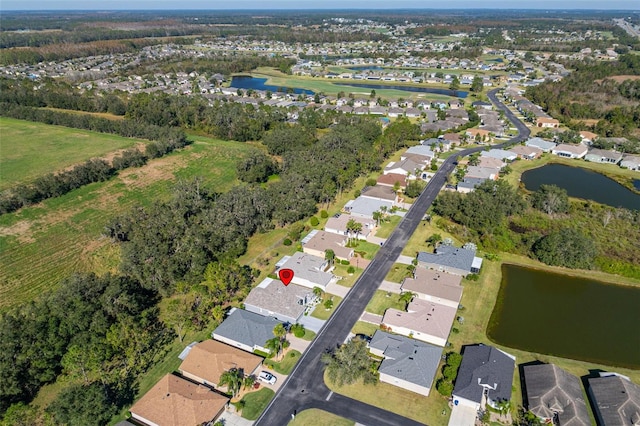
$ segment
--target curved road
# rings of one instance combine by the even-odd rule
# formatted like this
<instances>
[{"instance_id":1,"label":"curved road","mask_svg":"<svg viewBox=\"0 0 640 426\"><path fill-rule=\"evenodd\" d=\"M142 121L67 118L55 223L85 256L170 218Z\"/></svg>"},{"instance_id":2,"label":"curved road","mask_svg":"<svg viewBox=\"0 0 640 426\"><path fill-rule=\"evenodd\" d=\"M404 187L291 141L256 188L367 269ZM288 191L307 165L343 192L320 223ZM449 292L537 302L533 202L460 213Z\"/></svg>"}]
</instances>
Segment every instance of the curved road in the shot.
<instances>
[{"instance_id":1,"label":"curved road","mask_svg":"<svg viewBox=\"0 0 640 426\"><path fill-rule=\"evenodd\" d=\"M342 344L347 338L352 328L397 258L443 186L449 174L455 169L457 156L451 156L441 166L376 256L356 282L305 352L274 398L257 421L256 426L276 426L285 425L292 419L292 415L309 408L318 408L366 425L412 426L421 424L415 421L330 391L324 382L323 375L324 369L320 359L322 354L332 350ZM505 112L505 116L515 125L519 133L516 137L494 147L499 148L525 140L529 135L529 129L505 106L497 100L496 94L499 89L494 89L487 95L494 105ZM461 151L458 156L466 156L482 150L482 146Z\"/></svg>"}]
</instances>

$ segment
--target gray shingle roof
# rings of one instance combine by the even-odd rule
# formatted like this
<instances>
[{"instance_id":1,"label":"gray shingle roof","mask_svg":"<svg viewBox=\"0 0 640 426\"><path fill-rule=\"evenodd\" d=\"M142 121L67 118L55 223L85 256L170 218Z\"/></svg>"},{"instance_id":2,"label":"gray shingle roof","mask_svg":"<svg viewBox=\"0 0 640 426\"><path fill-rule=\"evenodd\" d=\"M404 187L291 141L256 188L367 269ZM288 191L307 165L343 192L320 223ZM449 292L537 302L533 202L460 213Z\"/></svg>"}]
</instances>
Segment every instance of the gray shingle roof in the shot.
<instances>
[{"instance_id":1,"label":"gray shingle roof","mask_svg":"<svg viewBox=\"0 0 640 426\"><path fill-rule=\"evenodd\" d=\"M436 249L436 253L418 252L417 260L420 262L430 263L449 267L459 269L470 272L475 255L475 250L463 248L457 248L453 246L441 245Z\"/></svg>"},{"instance_id":2,"label":"gray shingle roof","mask_svg":"<svg viewBox=\"0 0 640 426\"><path fill-rule=\"evenodd\" d=\"M235 309L211 334L219 335L233 340L251 347L257 346L264 347L267 340L274 338L273 330L275 326L282 323L271 317L267 317L241 309Z\"/></svg>"},{"instance_id":3,"label":"gray shingle roof","mask_svg":"<svg viewBox=\"0 0 640 426\"><path fill-rule=\"evenodd\" d=\"M483 385L490 388L487 395L492 401L505 400L510 400L511 396L513 377L515 366L515 360L503 352L491 346L481 344L464 346L463 358L458 373L453 393L454 397L460 397L478 403L482 401Z\"/></svg>"},{"instance_id":4,"label":"gray shingle roof","mask_svg":"<svg viewBox=\"0 0 640 426\"><path fill-rule=\"evenodd\" d=\"M380 372L424 387L431 388L435 377L442 352L442 348L437 346L411 339L404 336L394 335L379 330L377 330L368 346L383 351L385 358L379 368Z\"/></svg>"},{"instance_id":5,"label":"gray shingle roof","mask_svg":"<svg viewBox=\"0 0 640 426\"><path fill-rule=\"evenodd\" d=\"M592 399L596 409L596 414L599 414L599 424L608 425L637 425L640 421L640 387L626 379L615 375L601 377L588 379Z\"/></svg>"},{"instance_id":6,"label":"gray shingle roof","mask_svg":"<svg viewBox=\"0 0 640 426\"><path fill-rule=\"evenodd\" d=\"M590 426L591 422L578 378L553 364L540 364L523 366L524 379L526 384L526 392L529 410L539 417L544 418L553 418L554 413L558 413L559 425L564 426Z\"/></svg>"}]
</instances>

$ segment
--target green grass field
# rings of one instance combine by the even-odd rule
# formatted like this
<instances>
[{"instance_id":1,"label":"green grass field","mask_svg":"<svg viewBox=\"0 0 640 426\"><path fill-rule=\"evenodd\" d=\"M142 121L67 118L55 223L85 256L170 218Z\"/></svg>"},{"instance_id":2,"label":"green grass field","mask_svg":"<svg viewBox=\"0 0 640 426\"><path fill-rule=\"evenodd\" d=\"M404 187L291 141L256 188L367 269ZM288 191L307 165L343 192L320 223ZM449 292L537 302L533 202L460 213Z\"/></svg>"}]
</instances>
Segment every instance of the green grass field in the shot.
<instances>
[{"instance_id":1,"label":"green grass field","mask_svg":"<svg viewBox=\"0 0 640 426\"><path fill-rule=\"evenodd\" d=\"M290 373L302 354L298 351L294 350L290 350L283 356L284 357L277 362L272 359L265 359L263 364L269 368L271 368L277 372L286 375L290 374Z\"/></svg>"},{"instance_id":2,"label":"green grass field","mask_svg":"<svg viewBox=\"0 0 640 426\"><path fill-rule=\"evenodd\" d=\"M275 395L273 390L267 388L263 388L256 392L252 392L244 396L242 400L246 403L242 411L242 417L249 420L256 420L264 410L271 400Z\"/></svg>"},{"instance_id":3,"label":"green grass field","mask_svg":"<svg viewBox=\"0 0 640 426\"><path fill-rule=\"evenodd\" d=\"M353 421L346 419L325 411L318 409L309 409L301 412L296 415L295 419L289 422L288 426L351 426L355 424Z\"/></svg>"},{"instance_id":4,"label":"green grass field","mask_svg":"<svg viewBox=\"0 0 640 426\"><path fill-rule=\"evenodd\" d=\"M383 315L385 311L389 308L394 308L400 310L405 310L405 303L399 300L400 295L393 293L388 293L384 291L379 290L374 293L374 295L366 307L365 311L375 314L379 315Z\"/></svg>"},{"instance_id":5,"label":"green grass field","mask_svg":"<svg viewBox=\"0 0 640 426\"><path fill-rule=\"evenodd\" d=\"M148 142L147 141L88 131L0 117L0 137L2 141L2 146L0 150L0 190L7 189L19 183L29 182L42 175L60 170L95 157L102 157L117 150Z\"/></svg>"},{"instance_id":6,"label":"green grass field","mask_svg":"<svg viewBox=\"0 0 640 426\"><path fill-rule=\"evenodd\" d=\"M235 163L252 148L250 144L221 141L195 135L193 145L162 158L153 160L143 167L125 170L109 181L90 184L57 198L0 217L0 310L31 300L44 291L54 287L63 278L77 271L92 271L99 273L115 270L119 264L119 247L100 235L104 226L110 218L117 216L136 204L149 205L155 200L167 199L177 179L189 179L199 176L203 178L203 185L219 192L229 190L236 182Z\"/></svg>"}]
</instances>

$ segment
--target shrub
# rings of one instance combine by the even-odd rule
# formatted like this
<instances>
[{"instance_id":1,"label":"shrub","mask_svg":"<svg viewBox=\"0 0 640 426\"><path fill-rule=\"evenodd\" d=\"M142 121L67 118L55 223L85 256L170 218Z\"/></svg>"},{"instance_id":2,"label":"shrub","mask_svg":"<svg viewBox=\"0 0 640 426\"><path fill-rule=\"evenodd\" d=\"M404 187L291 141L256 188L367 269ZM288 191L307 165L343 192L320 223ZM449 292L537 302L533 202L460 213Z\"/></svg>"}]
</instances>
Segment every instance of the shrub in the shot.
<instances>
[{"instance_id":1,"label":"shrub","mask_svg":"<svg viewBox=\"0 0 640 426\"><path fill-rule=\"evenodd\" d=\"M311 226L317 226L319 223L319 221L317 217L313 216L310 218L310 222Z\"/></svg>"},{"instance_id":2,"label":"shrub","mask_svg":"<svg viewBox=\"0 0 640 426\"><path fill-rule=\"evenodd\" d=\"M453 384L452 383L448 381L443 379L439 379L436 384L436 388L439 393L444 396L448 397L452 395L453 388Z\"/></svg>"},{"instance_id":3,"label":"shrub","mask_svg":"<svg viewBox=\"0 0 640 426\"><path fill-rule=\"evenodd\" d=\"M351 263L347 260L343 259L339 261L341 262L340 263L343 265L348 265Z\"/></svg>"},{"instance_id":4,"label":"shrub","mask_svg":"<svg viewBox=\"0 0 640 426\"><path fill-rule=\"evenodd\" d=\"M290 246L292 245L292 241L288 238L285 238L283 242L284 245L286 246Z\"/></svg>"},{"instance_id":5,"label":"shrub","mask_svg":"<svg viewBox=\"0 0 640 426\"><path fill-rule=\"evenodd\" d=\"M355 272L355 268L353 266L349 266L347 270L347 271L349 274L353 274Z\"/></svg>"},{"instance_id":6,"label":"shrub","mask_svg":"<svg viewBox=\"0 0 640 426\"><path fill-rule=\"evenodd\" d=\"M370 178L366 180L365 185L368 186L376 186L377 182L376 179L372 178Z\"/></svg>"},{"instance_id":7,"label":"shrub","mask_svg":"<svg viewBox=\"0 0 640 426\"><path fill-rule=\"evenodd\" d=\"M300 338L304 336L305 332L305 327L301 324L295 324L291 327L291 331L294 335L296 337Z\"/></svg>"},{"instance_id":8,"label":"shrub","mask_svg":"<svg viewBox=\"0 0 640 426\"><path fill-rule=\"evenodd\" d=\"M329 217L327 216L329 216L327 211L325 210L321 210L320 213L320 217L324 219Z\"/></svg>"}]
</instances>

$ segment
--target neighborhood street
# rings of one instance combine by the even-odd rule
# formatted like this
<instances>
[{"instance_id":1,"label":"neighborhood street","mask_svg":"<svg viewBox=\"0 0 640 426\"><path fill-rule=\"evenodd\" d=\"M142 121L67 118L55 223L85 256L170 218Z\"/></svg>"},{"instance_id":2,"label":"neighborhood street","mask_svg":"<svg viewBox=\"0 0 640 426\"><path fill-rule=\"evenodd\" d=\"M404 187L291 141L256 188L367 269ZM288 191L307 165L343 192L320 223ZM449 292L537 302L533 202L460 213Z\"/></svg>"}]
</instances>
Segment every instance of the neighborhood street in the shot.
<instances>
[{"instance_id":1,"label":"neighborhood street","mask_svg":"<svg viewBox=\"0 0 640 426\"><path fill-rule=\"evenodd\" d=\"M331 392L324 383L323 375L324 369L320 359L323 353L330 351L343 343L391 268L441 189L446 182L447 176L455 169L457 156L465 156L483 150L483 146L460 151L457 155L450 156L440 167L421 194L383 246L316 337L256 423L263 426L285 425L292 419L292 415L309 408L318 408L368 426L381 425L418 425L418 422L361 402ZM505 106L496 99L496 89L489 92L489 98L494 105L505 112L505 116L514 124L519 133L516 137L494 147L499 148L526 140L530 133L529 129Z\"/></svg>"}]
</instances>

